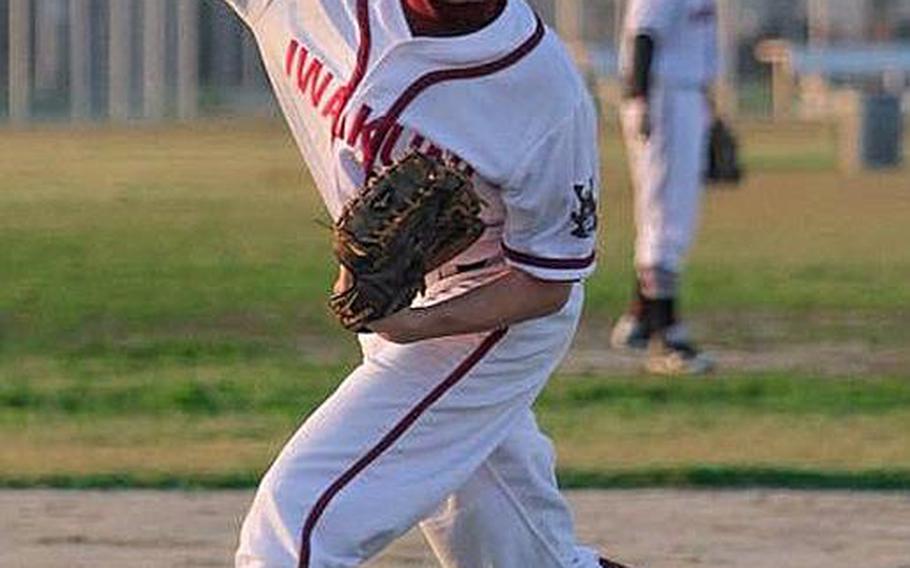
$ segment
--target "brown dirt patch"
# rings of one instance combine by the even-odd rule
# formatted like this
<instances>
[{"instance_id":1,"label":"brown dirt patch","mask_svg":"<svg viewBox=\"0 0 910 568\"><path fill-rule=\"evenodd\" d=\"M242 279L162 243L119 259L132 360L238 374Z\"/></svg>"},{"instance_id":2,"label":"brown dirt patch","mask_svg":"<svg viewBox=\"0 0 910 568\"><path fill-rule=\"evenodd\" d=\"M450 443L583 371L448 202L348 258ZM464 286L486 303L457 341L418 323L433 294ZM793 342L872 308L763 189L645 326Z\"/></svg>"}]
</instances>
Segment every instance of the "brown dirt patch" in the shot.
<instances>
[{"instance_id":1,"label":"brown dirt patch","mask_svg":"<svg viewBox=\"0 0 910 568\"><path fill-rule=\"evenodd\" d=\"M609 550L628 563L651 568L675 568L693 566L719 566L735 568L910 568L910 495L758 491L740 492L635 491L619 492L571 492L581 537L590 544ZM252 494L248 492L186 493L141 491L103 492L0 491L0 565L15 568L71 567L116 568L162 567L177 568L229 566L239 523ZM436 566L418 534L409 534L370 566L374 568L427 567Z\"/></svg>"},{"instance_id":2,"label":"brown dirt patch","mask_svg":"<svg viewBox=\"0 0 910 568\"><path fill-rule=\"evenodd\" d=\"M832 376L875 376L906 374L910 368L910 337L907 325L907 314L896 314L892 317L857 314L812 314L799 317L792 314L748 313L737 316L720 314L701 314L690 322L692 334L716 360L719 372L748 373L771 372L799 372L807 375ZM573 347L562 368L562 373L575 374L626 375L641 373L644 353L612 350L609 345L610 322L587 320L580 330Z\"/></svg>"}]
</instances>

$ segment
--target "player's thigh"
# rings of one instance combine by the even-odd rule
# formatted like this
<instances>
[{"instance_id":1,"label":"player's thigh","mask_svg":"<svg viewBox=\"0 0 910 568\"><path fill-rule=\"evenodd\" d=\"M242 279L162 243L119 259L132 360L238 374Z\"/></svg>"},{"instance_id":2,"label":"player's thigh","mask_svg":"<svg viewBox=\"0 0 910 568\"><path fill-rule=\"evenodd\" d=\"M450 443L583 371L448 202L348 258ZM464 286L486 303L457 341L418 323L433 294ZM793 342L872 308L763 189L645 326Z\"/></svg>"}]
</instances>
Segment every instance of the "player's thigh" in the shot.
<instances>
[{"instance_id":1,"label":"player's thigh","mask_svg":"<svg viewBox=\"0 0 910 568\"><path fill-rule=\"evenodd\" d=\"M703 94L699 90L687 89L676 92L673 97L672 108L672 115L669 121L672 129L673 149L668 155L670 173L667 179L666 189L663 193L663 200L667 209L673 215L667 215L666 228L668 242L673 244L674 255L682 257L689 246L696 226L702 191L704 171L707 163L706 151L707 133L707 105Z\"/></svg>"},{"instance_id":2,"label":"player's thigh","mask_svg":"<svg viewBox=\"0 0 910 568\"><path fill-rule=\"evenodd\" d=\"M668 119L668 125L672 130L672 150L668 153L673 183L679 185L679 191L695 192L699 190L702 184L702 178L707 161L706 151L708 120L707 102L703 93L694 89L684 89L675 92L672 98L672 111Z\"/></svg>"},{"instance_id":3,"label":"player's thigh","mask_svg":"<svg viewBox=\"0 0 910 568\"><path fill-rule=\"evenodd\" d=\"M650 135L645 139L641 134L641 106L634 103L627 103L623 105L621 117L628 158L634 186L636 191L637 214L645 220L653 209L659 206L667 183L671 176L674 135L671 119L674 109L672 91L658 88L653 91L649 99Z\"/></svg>"},{"instance_id":4,"label":"player's thigh","mask_svg":"<svg viewBox=\"0 0 910 568\"><path fill-rule=\"evenodd\" d=\"M351 374L340 387L301 427L285 447L261 483L242 533L240 557L269 563L299 556L306 557L309 566L356 566L370 558L432 510L448 494L463 483L498 442L521 406L530 404L530 395L492 398L482 401L465 399L458 394L472 390L465 383L483 379L483 366L476 354L489 355L498 338L490 335L442 345L422 344L383 362L369 359ZM382 349L382 355L399 348Z\"/></svg>"},{"instance_id":5,"label":"player's thigh","mask_svg":"<svg viewBox=\"0 0 910 568\"><path fill-rule=\"evenodd\" d=\"M367 358L330 399L305 422L270 469L257 496L257 504L248 523L253 533L259 524L266 533L277 530L290 534L302 532L304 544L310 543L314 553L366 559L426 516L447 496L462 486L511 431L514 423L524 415L567 348L577 321L581 297L580 288L561 313L504 332L424 342L408 346L391 345L377 340L366 348Z\"/></svg>"}]
</instances>

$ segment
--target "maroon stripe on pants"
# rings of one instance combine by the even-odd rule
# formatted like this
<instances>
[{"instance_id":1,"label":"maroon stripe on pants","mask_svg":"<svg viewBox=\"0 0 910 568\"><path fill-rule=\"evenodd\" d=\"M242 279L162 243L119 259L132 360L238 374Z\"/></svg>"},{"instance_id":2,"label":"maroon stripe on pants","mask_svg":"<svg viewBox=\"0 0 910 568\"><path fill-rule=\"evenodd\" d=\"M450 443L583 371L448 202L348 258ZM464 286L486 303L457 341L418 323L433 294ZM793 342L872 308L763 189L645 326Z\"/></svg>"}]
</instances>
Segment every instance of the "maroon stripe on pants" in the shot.
<instances>
[{"instance_id":1,"label":"maroon stripe on pants","mask_svg":"<svg viewBox=\"0 0 910 568\"><path fill-rule=\"evenodd\" d=\"M504 329L490 334L452 373L423 399L402 419L381 440L331 484L321 495L309 513L303 528L299 568L310 568L310 563L312 534L320 518L332 501L345 487L400 439L434 403L439 400L456 385L484 358L506 334L508 330Z\"/></svg>"}]
</instances>

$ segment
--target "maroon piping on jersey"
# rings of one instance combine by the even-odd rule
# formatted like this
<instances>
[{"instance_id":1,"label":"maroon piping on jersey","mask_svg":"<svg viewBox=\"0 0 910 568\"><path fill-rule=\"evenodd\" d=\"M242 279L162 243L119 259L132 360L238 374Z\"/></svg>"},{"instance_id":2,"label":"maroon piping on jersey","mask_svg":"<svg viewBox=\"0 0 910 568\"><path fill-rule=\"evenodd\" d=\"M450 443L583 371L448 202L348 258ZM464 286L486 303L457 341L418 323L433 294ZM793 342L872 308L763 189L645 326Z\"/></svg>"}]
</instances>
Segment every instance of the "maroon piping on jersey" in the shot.
<instances>
[{"instance_id":1,"label":"maroon piping on jersey","mask_svg":"<svg viewBox=\"0 0 910 568\"><path fill-rule=\"evenodd\" d=\"M357 89L365 77L371 52L372 44L372 36L369 12L369 0L359 0L357 7L357 17L360 34L360 40L355 68L348 85L347 98L349 99Z\"/></svg>"},{"instance_id":2,"label":"maroon piping on jersey","mask_svg":"<svg viewBox=\"0 0 910 568\"><path fill-rule=\"evenodd\" d=\"M309 568L310 563L312 534L320 518L332 501L340 492L346 486L391 447L411 428L427 410L460 382L506 335L507 328L492 333L443 381L439 384L403 418L374 446L330 485L320 496L310 511L303 529L299 568Z\"/></svg>"},{"instance_id":3,"label":"maroon piping on jersey","mask_svg":"<svg viewBox=\"0 0 910 568\"><path fill-rule=\"evenodd\" d=\"M355 67L349 81L344 87L343 102L341 106L341 110L337 115L332 127L332 141L341 136L339 132L344 130L345 111L350 101L366 75L372 47L372 34L369 11L369 0L358 0L357 9L357 19L359 31L359 43Z\"/></svg>"},{"instance_id":4,"label":"maroon piping on jersey","mask_svg":"<svg viewBox=\"0 0 910 568\"><path fill-rule=\"evenodd\" d=\"M559 270L583 270L591 266L596 261L596 252L592 252L589 256L582 258L549 258L536 256L514 250L508 247L503 243L502 247L506 258L517 263L537 268Z\"/></svg>"},{"instance_id":5,"label":"maroon piping on jersey","mask_svg":"<svg viewBox=\"0 0 910 568\"><path fill-rule=\"evenodd\" d=\"M373 171L382 146L387 136L404 112L424 91L437 84L450 81L474 79L494 74L514 65L533 51L541 43L547 30L539 15L536 19L536 29L530 37L513 51L500 59L488 63L470 67L437 70L425 74L412 83L393 104L383 119L380 127L371 141L369 155L365 157L365 172L368 178Z\"/></svg>"}]
</instances>

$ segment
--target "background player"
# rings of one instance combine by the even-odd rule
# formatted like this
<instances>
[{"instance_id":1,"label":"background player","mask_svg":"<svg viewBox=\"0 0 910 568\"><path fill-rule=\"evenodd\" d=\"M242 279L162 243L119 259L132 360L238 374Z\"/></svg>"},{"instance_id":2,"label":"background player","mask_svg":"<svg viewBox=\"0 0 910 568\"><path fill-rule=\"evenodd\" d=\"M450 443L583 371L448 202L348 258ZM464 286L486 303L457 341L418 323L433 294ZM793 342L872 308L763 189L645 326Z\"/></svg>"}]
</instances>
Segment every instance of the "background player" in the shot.
<instances>
[{"instance_id":1,"label":"background player","mask_svg":"<svg viewBox=\"0 0 910 568\"><path fill-rule=\"evenodd\" d=\"M714 366L711 359L697 350L690 341L676 313L680 274L696 229L706 161L706 145L710 114L709 90L717 74L717 16L715 0L630 0L625 17L622 54L623 70L627 83L621 117L635 190L636 238L635 260L636 278L635 296L628 311L615 326L611 339L613 346L639 349L650 347L647 370L659 374L699 374L707 372Z\"/></svg>"},{"instance_id":2,"label":"background player","mask_svg":"<svg viewBox=\"0 0 910 568\"><path fill-rule=\"evenodd\" d=\"M246 567L344 567L362 564L418 522L445 566L521 568L613 566L576 543L569 512L556 487L552 447L537 426L530 406L571 343L584 299L581 281L594 270L598 155L595 113L585 87L561 44L522 0L335 0L230 0L255 33L278 100L330 213L335 218L373 172L411 151L421 152L470 174L487 205L483 217L489 229L477 244L430 276L430 287L420 304L371 326L378 334L360 336L364 361L294 435L264 478L242 530L236 565ZM348 275L343 273L336 287L344 289Z\"/></svg>"}]
</instances>

